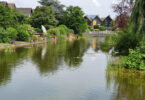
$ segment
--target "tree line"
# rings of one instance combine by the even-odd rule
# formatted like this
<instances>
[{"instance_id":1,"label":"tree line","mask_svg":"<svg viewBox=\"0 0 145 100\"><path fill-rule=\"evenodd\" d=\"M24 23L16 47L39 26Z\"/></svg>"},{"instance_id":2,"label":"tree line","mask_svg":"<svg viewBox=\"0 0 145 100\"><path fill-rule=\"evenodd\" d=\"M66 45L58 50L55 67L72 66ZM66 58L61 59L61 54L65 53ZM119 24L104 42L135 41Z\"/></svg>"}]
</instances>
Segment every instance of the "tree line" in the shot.
<instances>
[{"instance_id":1,"label":"tree line","mask_svg":"<svg viewBox=\"0 0 145 100\"><path fill-rule=\"evenodd\" d=\"M29 17L21 13L14 8L15 9L10 8L5 5L0 5L0 43L9 43L13 40L25 41L29 41L33 39L36 39L36 37L33 37L33 33L36 32L42 32L41 27L41 25L45 26L49 33L48 32L47 36L53 35L57 35L65 37L70 33L74 33L75 34L80 35L87 30L88 26L84 18L83 19L84 13L80 7L76 6L72 6L66 7L56 0L41 0L38 2L42 5L41 6L37 6L34 10L31 17ZM59 34L64 34L62 35Z\"/></svg>"}]
</instances>

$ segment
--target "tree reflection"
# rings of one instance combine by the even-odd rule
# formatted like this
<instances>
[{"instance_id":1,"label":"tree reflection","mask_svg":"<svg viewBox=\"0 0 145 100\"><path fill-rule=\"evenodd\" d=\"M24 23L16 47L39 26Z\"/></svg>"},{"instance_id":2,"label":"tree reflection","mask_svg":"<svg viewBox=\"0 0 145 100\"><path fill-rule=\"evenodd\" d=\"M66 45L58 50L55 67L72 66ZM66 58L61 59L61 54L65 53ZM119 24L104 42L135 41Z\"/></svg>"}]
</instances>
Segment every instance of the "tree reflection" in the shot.
<instances>
[{"instance_id":1,"label":"tree reflection","mask_svg":"<svg viewBox=\"0 0 145 100\"><path fill-rule=\"evenodd\" d=\"M65 61L71 68L71 66L75 67L79 66L82 61L83 61L82 57L83 57L85 52L89 46L89 44L87 40L83 39L82 39L78 41L76 41L73 43L69 43L67 49L65 56Z\"/></svg>"},{"instance_id":2,"label":"tree reflection","mask_svg":"<svg viewBox=\"0 0 145 100\"><path fill-rule=\"evenodd\" d=\"M81 40L72 42L67 42L57 41L54 46L54 41L49 41L46 46L45 46L38 48L34 48L32 57L32 61L36 64L37 64L37 66L41 74L48 74L48 72L54 73L56 71L61 67L61 68L66 64L70 66L76 67L77 66L82 62L82 58L88 46L88 42L85 40ZM41 52L46 51L45 54L45 55ZM47 50L44 50L45 49Z\"/></svg>"},{"instance_id":3,"label":"tree reflection","mask_svg":"<svg viewBox=\"0 0 145 100\"><path fill-rule=\"evenodd\" d=\"M37 66L41 74L45 74L45 73L47 74L49 72L53 72L57 70L59 65L61 65L62 64L63 56L62 56L66 49L65 47L66 43L59 44L59 43L55 45L54 45L53 41L49 41L48 44L43 47L35 48L34 47L32 58L32 62L33 60L36 65L37 63ZM45 54L41 53L45 50L43 49L46 49Z\"/></svg>"},{"instance_id":4,"label":"tree reflection","mask_svg":"<svg viewBox=\"0 0 145 100\"><path fill-rule=\"evenodd\" d=\"M50 73L53 73L64 66L68 65L68 67L75 67L80 65L83 60L82 58L89 45L87 40L80 40L69 43L71 42L54 41L50 41L46 44L33 45L35 46L31 48L17 48L15 51L11 52L0 51L0 85L5 84L7 84L9 79L11 79L11 75L14 68L16 68L17 65L22 64L20 63L26 59L28 59L35 63L41 75L46 75Z\"/></svg>"},{"instance_id":5,"label":"tree reflection","mask_svg":"<svg viewBox=\"0 0 145 100\"><path fill-rule=\"evenodd\" d=\"M107 73L106 71L107 85L108 90L111 89L111 85L113 85L114 93L112 94L112 98L110 99L115 100L144 100L145 96L144 93L145 95L145 72L143 71L136 71L124 69L112 68L108 68Z\"/></svg>"},{"instance_id":6,"label":"tree reflection","mask_svg":"<svg viewBox=\"0 0 145 100\"><path fill-rule=\"evenodd\" d=\"M19 48L14 52L10 51L4 52L6 51L0 51L0 85L4 84L3 85L7 84L8 80L10 80L10 79L12 72L12 68L13 70L16 66L18 64L22 61L21 60L28 56L29 52L30 52L29 49L25 48Z\"/></svg>"}]
</instances>

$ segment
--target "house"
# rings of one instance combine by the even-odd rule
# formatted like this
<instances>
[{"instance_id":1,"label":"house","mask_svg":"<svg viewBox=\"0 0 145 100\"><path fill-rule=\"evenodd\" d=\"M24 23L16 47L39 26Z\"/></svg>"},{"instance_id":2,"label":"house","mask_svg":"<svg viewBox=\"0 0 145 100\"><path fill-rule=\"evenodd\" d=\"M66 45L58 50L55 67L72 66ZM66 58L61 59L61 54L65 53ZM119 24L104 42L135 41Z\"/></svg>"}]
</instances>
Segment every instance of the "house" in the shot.
<instances>
[{"instance_id":1,"label":"house","mask_svg":"<svg viewBox=\"0 0 145 100\"><path fill-rule=\"evenodd\" d=\"M0 4L3 5L7 5L7 2L5 1L0 1Z\"/></svg>"},{"instance_id":2,"label":"house","mask_svg":"<svg viewBox=\"0 0 145 100\"><path fill-rule=\"evenodd\" d=\"M92 21L88 16L84 16L84 18L88 24L88 25L92 26Z\"/></svg>"},{"instance_id":3,"label":"house","mask_svg":"<svg viewBox=\"0 0 145 100\"><path fill-rule=\"evenodd\" d=\"M33 13L33 9L31 8L17 8L18 11L28 16L29 17L31 17L32 13Z\"/></svg>"},{"instance_id":4,"label":"house","mask_svg":"<svg viewBox=\"0 0 145 100\"><path fill-rule=\"evenodd\" d=\"M112 23L111 25L112 19L110 16L108 16L104 19L103 23L105 26L105 28L110 30L111 28L112 30Z\"/></svg>"},{"instance_id":5,"label":"house","mask_svg":"<svg viewBox=\"0 0 145 100\"><path fill-rule=\"evenodd\" d=\"M8 7L11 8L16 8L16 5L13 3L7 3Z\"/></svg>"},{"instance_id":6,"label":"house","mask_svg":"<svg viewBox=\"0 0 145 100\"><path fill-rule=\"evenodd\" d=\"M96 16L93 20L93 25L101 25L102 24L102 20L98 17L100 16Z\"/></svg>"}]
</instances>

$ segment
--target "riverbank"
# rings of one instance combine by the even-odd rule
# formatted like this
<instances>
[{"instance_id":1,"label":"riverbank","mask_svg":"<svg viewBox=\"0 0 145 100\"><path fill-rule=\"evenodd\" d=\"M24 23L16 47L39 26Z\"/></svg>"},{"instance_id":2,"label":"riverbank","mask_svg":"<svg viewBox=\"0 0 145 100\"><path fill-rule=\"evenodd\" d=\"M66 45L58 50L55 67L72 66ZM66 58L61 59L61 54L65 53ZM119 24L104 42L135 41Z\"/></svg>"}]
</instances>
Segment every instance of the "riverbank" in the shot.
<instances>
[{"instance_id":1,"label":"riverbank","mask_svg":"<svg viewBox=\"0 0 145 100\"><path fill-rule=\"evenodd\" d=\"M16 41L15 44L1 43L0 44L0 50L2 50L6 48L12 48L10 47L14 48L26 46L37 44L40 44L48 42L44 40L43 41L29 42Z\"/></svg>"}]
</instances>

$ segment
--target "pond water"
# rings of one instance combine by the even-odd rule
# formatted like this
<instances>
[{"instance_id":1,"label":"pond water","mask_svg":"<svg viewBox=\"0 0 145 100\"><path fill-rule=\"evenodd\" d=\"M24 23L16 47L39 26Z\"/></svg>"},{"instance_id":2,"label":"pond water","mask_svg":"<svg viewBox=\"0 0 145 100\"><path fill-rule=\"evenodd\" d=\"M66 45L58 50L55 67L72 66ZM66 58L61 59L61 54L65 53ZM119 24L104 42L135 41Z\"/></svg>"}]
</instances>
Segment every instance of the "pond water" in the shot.
<instances>
[{"instance_id":1,"label":"pond water","mask_svg":"<svg viewBox=\"0 0 145 100\"><path fill-rule=\"evenodd\" d=\"M145 77L144 73L136 72L134 73L130 72L111 69L107 67L109 60L112 57L107 53L103 52L100 48L100 44L105 39L102 37L91 37L93 38L79 40L74 42L56 41L50 41L46 44L42 44L20 48L14 50L10 50L0 51L0 100L144 100L145 96Z\"/></svg>"}]
</instances>

